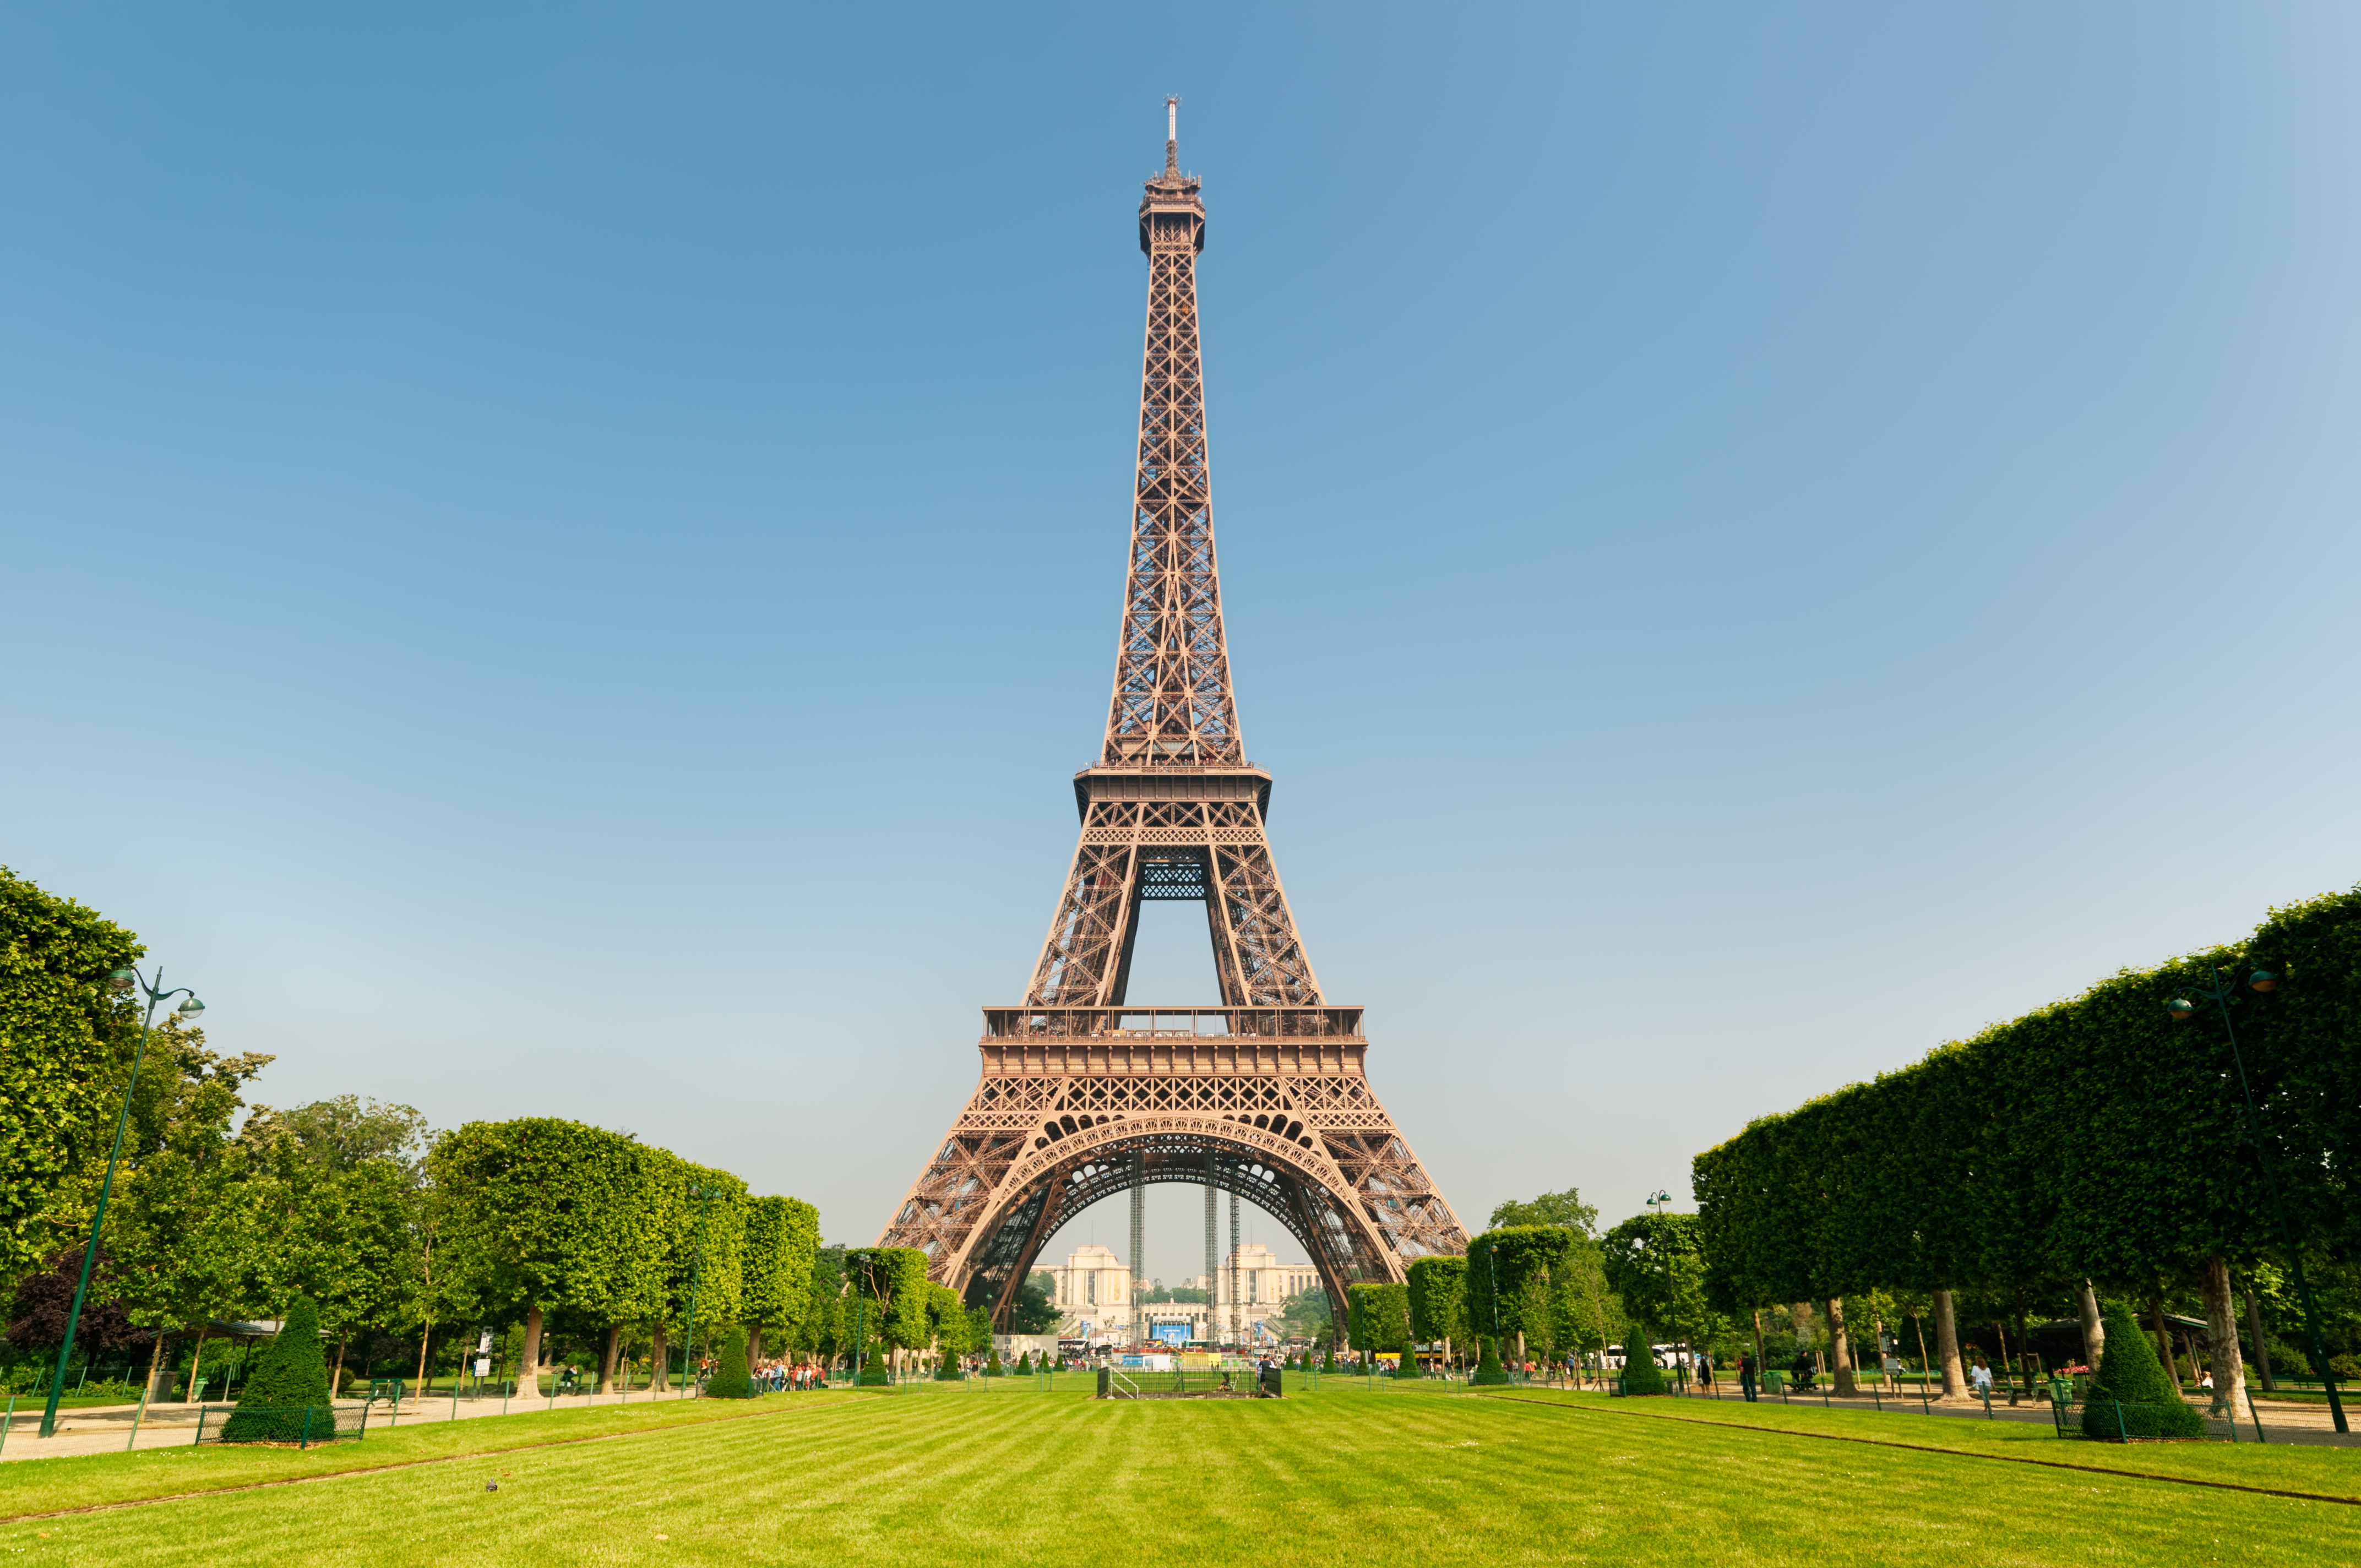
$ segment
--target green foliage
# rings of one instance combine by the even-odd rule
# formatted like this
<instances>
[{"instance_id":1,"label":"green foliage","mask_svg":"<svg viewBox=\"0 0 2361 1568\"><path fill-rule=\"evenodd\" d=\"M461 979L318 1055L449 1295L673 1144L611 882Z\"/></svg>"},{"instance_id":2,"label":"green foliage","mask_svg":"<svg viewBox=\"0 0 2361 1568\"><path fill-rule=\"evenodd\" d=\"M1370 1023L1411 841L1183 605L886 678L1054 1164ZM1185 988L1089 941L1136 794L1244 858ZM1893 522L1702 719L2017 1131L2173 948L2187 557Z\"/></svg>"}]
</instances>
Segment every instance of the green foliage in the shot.
<instances>
[{"instance_id":1,"label":"green foliage","mask_svg":"<svg viewBox=\"0 0 2361 1568\"><path fill-rule=\"evenodd\" d=\"M1171 1303L1203 1304L1207 1302L1207 1292L1201 1288L1186 1287L1158 1287L1141 1295L1142 1304L1161 1304Z\"/></svg>"},{"instance_id":2,"label":"green foliage","mask_svg":"<svg viewBox=\"0 0 2361 1568\"><path fill-rule=\"evenodd\" d=\"M1322 1330L1333 1327L1333 1310L1325 1288L1316 1288L1289 1296L1281 1305L1281 1320L1296 1332L1313 1337Z\"/></svg>"},{"instance_id":3,"label":"green foliage","mask_svg":"<svg viewBox=\"0 0 2361 1568\"><path fill-rule=\"evenodd\" d=\"M1047 1272L1036 1272L1028 1276L1010 1310L1011 1332L1027 1334L1045 1333L1056 1330L1064 1315L1056 1304L1055 1277Z\"/></svg>"},{"instance_id":4,"label":"green foliage","mask_svg":"<svg viewBox=\"0 0 2361 1568\"><path fill-rule=\"evenodd\" d=\"M1496 1338L1489 1335L1477 1335L1477 1341L1480 1350L1478 1364L1470 1379L1471 1384L1480 1386L1507 1385L1511 1379L1500 1362Z\"/></svg>"},{"instance_id":5,"label":"green foliage","mask_svg":"<svg viewBox=\"0 0 2361 1568\"><path fill-rule=\"evenodd\" d=\"M1323 1352L1320 1370L1334 1374L1337 1369L1333 1346Z\"/></svg>"},{"instance_id":6,"label":"green foliage","mask_svg":"<svg viewBox=\"0 0 2361 1568\"><path fill-rule=\"evenodd\" d=\"M1465 1256L1430 1255L1415 1259L1408 1267L1408 1294L1411 1332L1418 1341L1429 1343L1445 1340L1465 1341L1470 1334L1466 1299L1467 1261Z\"/></svg>"},{"instance_id":7,"label":"green foliage","mask_svg":"<svg viewBox=\"0 0 2361 1568\"><path fill-rule=\"evenodd\" d=\"M1698 1219L1692 1214L1642 1212L1611 1228L1601 1242L1603 1275L1629 1314L1638 1321L1694 1341L1713 1342L1727 1333L1730 1325L1709 1307Z\"/></svg>"},{"instance_id":8,"label":"green foliage","mask_svg":"<svg viewBox=\"0 0 2361 1568\"><path fill-rule=\"evenodd\" d=\"M991 1350L983 1370L983 1375L991 1377L1004 1376L1005 1370L1001 1362L995 1346Z\"/></svg>"},{"instance_id":9,"label":"green foliage","mask_svg":"<svg viewBox=\"0 0 2361 1568\"><path fill-rule=\"evenodd\" d=\"M136 937L70 900L53 896L0 865L0 1279L15 1279L83 1225L96 1193L80 1190L85 1168L104 1164L137 1041L140 1012L104 991L104 976L144 953Z\"/></svg>"},{"instance_id":10,"label":"green foliage","mask_svg":"<svg viewBox=\"0 0 2361 1568\"><path fill-rule=\"evenodd\" d=\"M927 1255L917 1248L883 1246L848 1249L845 1267L853 1289L873 1304L869 1314L870 1331L883 1343L901 1349L920 1349L929 1344L934 1332Z\"/></svg>"},{"instance_id":11,"label":"green foliage","mask_svg":"<svg viewBox=\"0 0 2361 1568\"><path fill-rule=\"evenodd\" d=\"M1409 1292L1406 1285L1357 1283L1348 1287L1348 1314L1350 1341L1362 1353L1400 1351L1410 1340Z\"/></svg>"},{"instance_id":12,"label":"green foliage","mask_svg":"<svg viewBox=\"0 0 2361 1568\"><path fill-rule=\"evenodd\" d=\"M1594 1234L1598 1209L1580 1201L1577 1189L1570 1188L1560 1193L1545 1193L1530 1201L1506 1201L1494 1209L1488 1223L1490 1229L1554 1225L1574 1229L1587 1236Z\"/></svg>"},{"instance_id":13,"label":"green foliage","mask_svg":"<svg viewBox=\"0 0 2361 1568\"><path fill-rule=\"evenodd\" d=\"M2239 985L2229 1009L2290 1212L2315 1246L2346 1256L2361 1240L2361 1204L2347 1152L2361 1146L2361 1056L2349 1047L2361 1009L2361 889L2274 911L2248 941L2104 980L2083 993L1932 1051L1918 1064L1757 1122L1694 1162L1705 1293L1719 1310L1856 1295L1868 1288L1980 1290L2004 1303L2087 1277L2115 1291L2141 1291L2218 1256L2244 1274L2277 1231L2247 1133L2220 1012L2210 1004L2176 1024L2164 1003L2223 975L2240 983L2258 967L2279 978L2268 994ZM2061 1114L2057 1095L2070 1088L2072 1113Z\"/></svg>"},{"instance_id":14,"label":"green foliage","mask_svg":"<svg viewBox=\"0 0 2361 1568\"><path fill-rule=\"evenodd\" d=\"M766 1343L793 1343L811 1306L812 1267L818 1243L818 1211L813 1205L790 1197L770 1196L752 1200L747 1206L741 1268L744 1321L763 1332Z\"/></svg>"},{"instance_id":15,"label":"green foliage","mask_svg":"<svg viewBox=\"0 0 2361 1568\"><path fill-rule=\"evenodd\" d=\"M606 1323L654 1313L661 1300L663 1254L651 1244L681 1161L616 1133L554 1118L524 1118L502 1123L469 1123L438 1139L427 1157L428 1171L452 1204L443 1243L464 1277L477 1314L497 1322L513 1321L533 1307L569 1310ZM726 1312L708 1311L708 1321L728 1321Z\"/></svg>"},{"instance_id":16,"label":"green foliage","mask_svg":"<svg viewBox=\"0 0 2361 1568\"><path fill-rule=\"evenodd\" d=\"M748 1332L743 1326L730 1326L720 1334L715 1371L708 1377L705 1390L706 1398L747 1398L755 1395L748 1363Z\"/></svg>"},{"instance_id":17,"label":"green foliage","mask_svg":"<svg viewBox=\"0 0 2361 1568\"><path fill-rule=\"evenodd\" d=\"M1661 1395L1666 1392L1666 1383L1662 1368L1654 1362L1647 1325L1636 1321L1629 1324L1623 1334L1624 1364L1619 1385L1620 1391L1627 1397Z\"/></svg>"},{"instance_id":18,"label":"green foliage","mask_svg":"<svg viewBox=\"0 0 2361 1568\"><path fill-rule=\"evenodd\" d=\"M2105 1343L2097 1373L2085 1397L2081 1431L2086 1438L2201 1438L2205 1434L2202 1416L2182 1401L2179 1390L2164 1370L2155 1348L2130 1309L2120 1301L2104 1306Z\"/></svg>"},{"instance_id":19,"label":"green foliage","mask_svg":"<svg viewBox=\"0 0 2361 1568\"><path fill-rule=\"evenodd\" d=\"M303 1409L332 1406L333 1394L319 1332L317 1308L308 1298L298 1297L289 1305L281 1328L258 1356L223 1434L225 1441L295 1441L302 1435Z\"/></svg>"},{"instance_id":20,"label":"green foliage","mask_svg":"<svg viewBox=\"0 0 2361 1568\"><path fill-rule=\"evenodd\" d=\"M1465 1320L1472 1332L1506 1339L1521 1333L1529 1344L1562 1350L1604 1343L1608 1323L1615 1312L1601 1267L1598 1244L1576 1229L1565 1226L1530 1226L1489 1231L1470 1241L1466 1267Z\"/></svg>"}]
</instances>

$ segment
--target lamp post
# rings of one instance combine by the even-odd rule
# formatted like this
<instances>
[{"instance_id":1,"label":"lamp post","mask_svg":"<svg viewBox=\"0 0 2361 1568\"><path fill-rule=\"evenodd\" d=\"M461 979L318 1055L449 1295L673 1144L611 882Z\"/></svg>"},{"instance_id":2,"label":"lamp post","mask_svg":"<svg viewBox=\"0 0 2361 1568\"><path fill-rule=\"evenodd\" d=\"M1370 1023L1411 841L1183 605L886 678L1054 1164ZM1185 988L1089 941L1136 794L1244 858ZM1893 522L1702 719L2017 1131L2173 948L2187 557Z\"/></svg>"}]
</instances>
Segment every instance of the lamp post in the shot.
<instances>
[{"instance_id":1,"label":"lamp post","mask_svg":"<svg viewBox=\"0 0 2361 1568\"><path fill-rule=\"evenodd\" d=\"M710 1185L701 1184L690 1188L690 1195L700 1199L699 1222L693 1265L692 1288L686 1327L685 1349L685 1379L689 1386L688 1393L693 1396L696 1390L695 1337L698 1296L701 1280L702 1245L705 1238L707 1212L710 1196Z\"/></svg>"},{"instance_id":2,"label":"lamp post","mask_svg":"<svg viewBox=\"0 0 2361 1568\"><path fill-rule=\"evenodd\" d=\"M1674 1333L1676 1380L1685 1387L1685 1376L1678 1361L1680 1340L1676 1316L1673 1309L1673 1283L1670 1267L1670 1249L1662 1237L1653 1234L1655 1227L1651 1226L1650 1245L1658 1251L1662 1259L1666 1295L1667 1326ZM1643 1201L1651 1212L1652 1218L1660 1217L1663 1210L1671 1201L1668 1191L1660 1189ZM1653 1346L1648 1352L1653 1361Z\"/></svg>"},{"instance_id":3,"label":"lamp post","mask_svg":"<svg viewBox=\"0 0 2361 1568\"><path fill-rule=\"evenodd\" d=\"M146 993L148 1003L131 1076L126 1088L80 1277L38 1432L43 1438L53 1434L62 1385L91 1276L132 1103L155 1012L163 1000L173 995L186 996L175 1011L184 1021L192 1021L204 1011L203 1003L187 987L167 992L160 987L160 968L152 985L141 977L134 967L127 966L109 972L104 982L108 992L119 996L131 994L135 988Z\"/></svg>"},{"instance_id":4,"label":"lamp post","mask_svg":"<svg viewBox=\"0 0 2361 1568\"><path fill-rule=\"evenodd\" d=\"M2258 1157L2290 1271L2305 1315L2308 1347L2313 1365L2323 1380L2336 1432L2346 1433L2349 1430L2332 1367L2327 1361L2318 1327L2317 1311L2277 1184L2269 1151L2261 1133L2257 1110L2236 1040L2227 1004L2236 989L2224 970L2215 967L2213 986L2193 988L2191 995L2214 1002L2222 1015L2242 1094L2250 1136ZM2267 970L2257 968L2246 982L2257 992L2268 993L2278 986L2278 976ZM2187 1022L2196 1010L2188 997L2176 997L2166 1004L2175 1022Z\"/></svg>"}]
</instances>

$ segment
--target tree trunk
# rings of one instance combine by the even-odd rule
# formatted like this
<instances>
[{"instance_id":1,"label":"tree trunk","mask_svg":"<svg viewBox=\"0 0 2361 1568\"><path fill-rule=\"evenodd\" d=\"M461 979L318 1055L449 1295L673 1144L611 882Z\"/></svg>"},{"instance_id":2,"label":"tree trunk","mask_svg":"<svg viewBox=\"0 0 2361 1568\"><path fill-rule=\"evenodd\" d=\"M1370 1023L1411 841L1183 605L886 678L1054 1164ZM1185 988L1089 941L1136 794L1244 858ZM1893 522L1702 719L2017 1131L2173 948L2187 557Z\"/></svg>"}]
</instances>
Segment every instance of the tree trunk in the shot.
<instances>
[{"instance_id":1,"label":"tree trunk","mask_svg":"<svg viewBox=\"0 0 2361 1568\"><path fill-rule=\"evenodd\" d=\"M2040 1356L2032 1347L2021 1299L2015 1316L2019 1337L2018 1366L2024 1377L2026 1397L2028 1403L2036 1399L2036 1386L2040 1369Z\"/></svg>"},{"instance_id":2,"label":"tree trunk","mask_svg":"<svg viewBox=\"0 0 2361 1568\"><path fill-rule=\"evenodd\" d=\"M413 1392L413 1398L423 1400L424 1394L429 1342L431 1338L432 1321L429 1318L423 1322L417 1376Z\"/></svg>"},{"instance_id":3,"label":"tree trunk","mask_svg":"<svg viewBox=\"0 0 2361 1568\"><path fill-rule=\"evenodd\" d=\"M1858 1386L1843 1316L1843 1303L1840 1298L1831 1297L1828 1310L1836 1393L1850 1398L1858 1393Z\"/></svg>"},{"instance_id":4,"label":"tree trunk","mask_svg":"<svg viewBox=\"0 0 2361 1568\"><path fill-rule=\"evenodd\" d=\"M1752 1311L1756 1381L1760 1385L1765 1366L1763 1340L1761 1310L1758 1306Z\"/></svg>"},{"instance_id":5,"label":"tree trunk","mask_svg":"<svg viewBox=\"0 0 2361 1568\"><path fill-rule=\"evenodd\" d=\"M763 1332L759 1326L750 1327L747 1353L747 1363L750 1373L761 1363L762 1354Z\"/></svg>"},{"instance_id":6,"label":"tree trunk","mask_svg":"<svg viewBox=\"0 0 2361 1568\"><path fill-rule=\"evenodd\" d=\"M2274 1383L2267 1341L2265 1337L2257 1298L2251 1281L2245 1294L2249 1328L2255 1343L2253 1347L2262 1385L2266 1391L2274 1391Z\"/></svg>"},{"instance_id":7,"label":"tree trunk","mask_svg":"<svg viewBox=\"0 0 2361 1568\"><path fill-rule=\"evenodd\" d=\"M1910 1314L1915 1333L1920 1347L1922 1368L1921 1386L1924 1390L1926 1376L1934 1370L1927 1351L1925 1334L1925 1317L1914 1310Z\"/></svg>"},{"instance_id":8,"label":"tree trunk","mask_svg":"<svg viewBox=\"0 0 2361 1568\"><path fill-rule=\"evenodd\" d=\"M2211 1369L2213 1376L2213 1405L2217 1411L2225 1410L2235 1421L2245 1400L2245 1381L2237 1332L2235 1304L2225 1261L2217 1256L2205 1259L2202 1266L2202 1283L2211 1338Z\"/></svg>"},{"instance_id":9,"label":"tree trunk","mask_svg":"<svg viewBox=\"0 0 2361 1568\"><path fill-rule=\"evenodd\" d=\"M659 1320L653 1330L651 1357L652 1371L649 1387L652 1392L664 1392L669 1387L668 1345L665 1324Z\"/></svg>"},{"instance_id":10,"label":"tree trunk","mask_svg":"<svg viewBox=\"0 0 2361 1568\"><path fill-rule=\"evenodd\" d=\"M2017 1401L2017 1397L2015 1377L2009 1372L2012 1364L2009 1352L2004 1322L1995 1318L1993 1321L1999 1340L1999 1357L2003 1375L2007 1380L2009 1403L2014 1406Z\"/></svg>"},{"instance_id":11,"label":"tree trunk","mask_svg":"<svg viewBox=\"0 0 2361 1568\"><path fill-rule=\"evenodd\" d=\"M600 1395L612 1394L620 1341L620 1325L610 1325L605 1331L601 1357L601 1369L598 1390Z\"/></svg>"},{"instance_id":12,"label":"tree trunk","mask_svg":"<svg viewBox=\"0 0 2361 1568\"><path fill-rule=\"evenodd\" d=\"M348 1342L348 1338L339 1338L335 1365L331 1376L330 1393L332 1400L342 1394L342 1376L346 1351Z\"/></svg>"},{"instance_id":13,"label":"tree trunk","mask_svg":"<svg viewBox=\"0 0 2361 1568\"><path fill-rule=\"evenodd\" d=\"M517 1393L521 1397L539 1398L539 1369L544 1316L542 1309L537 1303L528 1307L519 1366Z\"/></svg>"},{"instance_id":14,"label":"tree trunk","mask_svg":"<svg viewBox=\"0 0 2361 1568\"><path fill-rule=\"evenodd\" d=\"M2153 1328L2158 1343L2159 1359L2169 1381L2177 1387L2180 1381L2176 1355L2161 1307L2160 1297L2152 1296L2150 1302Z\"/></svg>"},{"instance_id":15,"label":"tree trunk","mask_svg":"<svg viewBox=\"0 0 2361 1568\"><path fill-rule=\"evenodd\" d=\"M197 1397L198 1380L202 1375L202 1354L208 1333L209 1324L201 1325L193 1355L188 1393L190 1401L194 1402ZM159 1334L158 1349L160 1353L162 1336Z\"/></svg>"},{"instance_id":16,"label":"tree trunk","mask_svg":"<svg viewBox=\"0 0 2361 1568\"><path fill-rule=\"evenodd\" d=\"M1938 1334L1937 1348L1941 1362L1942 1397L1945 1400L1968 1398L1967 1381L1959 1343L1952 1292L1947 1289L1934 1291L1934 1307Z\"/></svg>"},{"instance_id":17,"label":"tree trunk","mask_svg":"<svg viewBox=\"0 0 2361 1568\"><path fill-rule=\"evenodd\" d=\"M2105 1331L2094 1290L2086 1277L2078 1289L2078 1307L2085 1351L2084 1363L2095 1373L2103 1353Z\"/></svg>"},{"instance_id":18,"label":"tree trunk","mask_svg":"<svg viewBox=\"0 0 2361 1568\"><path fill-rule=\"evenodd\" d=\"M145 1387L145 1397L153 1400L159 1375L161 1353L166 1335L159 1328L151 1351L151 1360Z\"/></svg>"}]
</instances>

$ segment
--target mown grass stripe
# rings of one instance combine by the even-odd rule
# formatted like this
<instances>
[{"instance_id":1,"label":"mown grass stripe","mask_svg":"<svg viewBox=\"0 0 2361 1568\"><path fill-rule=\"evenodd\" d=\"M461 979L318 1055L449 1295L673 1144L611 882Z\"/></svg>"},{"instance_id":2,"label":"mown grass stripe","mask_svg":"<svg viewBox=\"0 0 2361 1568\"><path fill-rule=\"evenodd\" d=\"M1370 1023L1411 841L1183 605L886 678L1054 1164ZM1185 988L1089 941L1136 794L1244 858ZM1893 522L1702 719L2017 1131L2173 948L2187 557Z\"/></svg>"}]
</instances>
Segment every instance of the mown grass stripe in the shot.
<instances>
[{"instance_id":1,"label":"mown grass stripe","mask_svg":"<svg viewBox=\"0 0 2361 1568\"><path fill-rule=\"evenodd\" d=\"M2361 1507L2361 1497L2314 1493L2040 1459L1905 1442L1895 1441L1708 1420L1625 1408L1601 1408L1508 1395L1479 1395L1475 1397L1578 1413L1615 1415L1710 1427L1720 1430L1844 1442L2080 1472L2086 1474L2249 1493L2257 1495Z\"/></svg>"},{"instance_id":2,"label":"mown grass stripe","mask_svg":"<svg viewBox=\"0 0 2361 1568\"><path fill-rule=\"evenodd\" d=\"M468 1453L340 1469L318 1474L214 1486L149 1497L123 1499L65 1508L0 1516L0 1527L26 1522L101 1513L421 1468L584 1444L672 1435L756 1420L777 1420L798 1414L807 1419L837 1410L875 1408L894 1401L876 1399L836 1400L802 1412L777 1409L652 1426L641 1431L559 1438L495 1449L472 1450Z\"/></svg>"}]
</instances>

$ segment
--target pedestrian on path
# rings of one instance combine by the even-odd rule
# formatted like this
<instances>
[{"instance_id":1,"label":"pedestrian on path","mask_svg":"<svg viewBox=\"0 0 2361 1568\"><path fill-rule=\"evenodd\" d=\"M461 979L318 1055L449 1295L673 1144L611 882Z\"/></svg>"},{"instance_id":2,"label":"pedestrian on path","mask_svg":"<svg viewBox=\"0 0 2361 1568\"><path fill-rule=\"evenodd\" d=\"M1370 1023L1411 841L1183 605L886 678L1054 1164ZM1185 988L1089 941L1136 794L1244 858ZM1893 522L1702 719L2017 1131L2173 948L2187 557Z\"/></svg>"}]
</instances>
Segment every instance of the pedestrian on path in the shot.
<instances>
[{"instance_id":1,"label":"pedestrian on path","mask_svg":"<svg viewBox=\"0 0 2361 1568\"><path fill-rule=\"evenodd\" d=\"M1758 1369L1754 1356L1752 1352L1742 1354L1739 1365L1739 1377L1744 1399L1748 1402L1755 1402Z\"/></svg>"}]
</instances>

